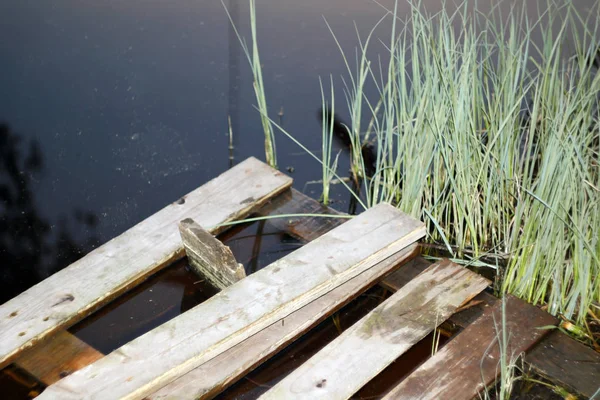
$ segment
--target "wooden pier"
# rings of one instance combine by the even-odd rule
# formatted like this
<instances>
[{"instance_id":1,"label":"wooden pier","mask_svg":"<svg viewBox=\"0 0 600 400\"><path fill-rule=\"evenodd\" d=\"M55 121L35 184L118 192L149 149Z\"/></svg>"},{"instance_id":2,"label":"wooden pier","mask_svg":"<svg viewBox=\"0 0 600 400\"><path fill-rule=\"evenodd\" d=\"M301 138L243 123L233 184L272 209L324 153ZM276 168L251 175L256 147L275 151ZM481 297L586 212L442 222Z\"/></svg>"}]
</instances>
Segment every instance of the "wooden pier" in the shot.
<instances>
[{"instance_id":1,"label":"wooden pier","mask_svg":"<svg viewBox=\"0 0 600 400\"><path fill-rule=\"evenodd\" d=\"M579 395L590 398L600 387L600 355L556 330L547 329L558 321L547 313L509 295L503 303L483 290L491 283L474 272L446 260L432 264L419 257L418 240L426 234L424 224L383 203L351 219L303 217L269 219L269 223L307 244L246 278L229 250L211 236L223 231L226 223L252 215L338 214L291 188L292 179L251 158L188 194L56 274L0 307L0 369L14 363L48 387L37 397L41 399L211 399L377 283L395 293L262 395L263 399L347 399L441 324L452 324L458 331L447 344L385 394L385 399L472 399L491 386L498 377L500 349L498 323L504 317L511 337L507 345L511 355L525 354L524 362L537 373ZM208 272L208 278L222 290L208 300L105 355L64 330L186 254Z\"/></svg>"}]
</instances>

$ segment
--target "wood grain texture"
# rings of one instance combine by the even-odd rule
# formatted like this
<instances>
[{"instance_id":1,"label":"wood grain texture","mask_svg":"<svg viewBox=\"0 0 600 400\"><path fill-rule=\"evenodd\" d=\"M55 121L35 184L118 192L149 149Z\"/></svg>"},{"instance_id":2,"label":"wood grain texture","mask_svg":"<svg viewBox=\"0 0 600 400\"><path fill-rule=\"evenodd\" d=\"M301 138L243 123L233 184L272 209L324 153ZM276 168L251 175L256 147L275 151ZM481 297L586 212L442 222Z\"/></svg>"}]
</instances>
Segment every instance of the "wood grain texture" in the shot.
<instances>
[{"instance_id":1,"label":"wood grain texture","mask_svg":"<svg viewBox=\"0 0 600 400\"><path fill-rule=\"evenodd\" d=\"M229 247L224 245L209 232L205 230L190 217L180 222L179 227L181 238L184 245L187 257L191 266L198 275L206 278L212 284L219 289L223 289L246 277L244 266L237 262Z\"/></svg>"},{"instance_id":2,"label":"wood grain texture","mask_svg":"<svg viewBox=\"0 0 600 400\"><path fill-rule=\"evenodd\" d=\"M577 393L590 397L600 384L600 355L588 347L575 341L558 330L541 339L524 361L537 372ZM259 211L260 215L295 213L334 214L338 212L293 189L276 197ZM301 240L307 241L311 240L335 226L342 224L346 220L308 217L271 220L276 226ZM379 284L393 291L398 290L429 266L431 262L421 257L416 257L383 279ZM465 328L483 314L486 310L495 305L498 299L489 293L481 292L472 301L482 301L473 307L453 314L447 321L458 327Z\"/></svg>"},{"instance_id":3,"label":"wood grain texture","mask_svg":"<svg viewBox=\"0 0 600 400\"><path fill-rule=\"evenodd\" d=\"M193 218L213 233L219 230L215 225L245 216L270 197L291 186L291 179L254 158L250 158L123 233L69 266L11 300L0 306L0 367L4 366L19 352L60 328L75 323L95 309L183 255L183 248L176 223L187 217Z\"/></svg>"},{"instance_id":4,"label":"wood grain texture","mask_svg":"<svg viewBox=\"0 0 600 400\"><path fill-rule=\"evenodd\" d=\"M478 319L455 337L445 346L387 394L383 399L440 399L451 398L455 400L472 399L483 389L494 382L499 373L500 348L498 344L498 338L502 315L502 305L499 301L495 306L489 309ZM557 323L555 317L512 296L507 296L506 305L506 328L509 334L507 355L516 357L527 350L548 333L548 330L537 328Z\"/></svg>"},{"instance_id":5,"label":"wood grain texture","mask_svg":"<svg viewBox=\"0 0 600 400\"><path fill-rule=\"evenodd\" d=\"M569 390L589 398L593 396L600 388L600 354L588 347L576 341L559 331L555 331L550 334L529 353L525 356L525 361L532 367L534 371Z\"/></svg>"},{"instance_id":6,"label":"wood grain texture","mask_svg":"<svg viewBox=\"0 0 600 400\"><path fill-rule=\"evenodd\" d=\"M25 370L45 385L51 385L66 376L90 364L105 356L103 354L79 339L75 336L66 331L59 331L46 341L39 344L22 352L15 361L16 365Z\"/></svg>"},{"instance_id":7,"label":"wood grain texture","mask_svg":"<svg viewBox=\"0 0 600 400\"><path fill-rule=\"evenodd\" d=\"M392 269L417 254L418 246L414 244L385 260L275 323L176 380L148 398L154 400L177 399L181 400L204 399L211 399L231 384L265 361L287 345L352 300L359 294L371 286Z\"/></svg>"},{"instance_id":8,"label":"wood grain texture","mask_svg":"<svg viewBox=\"0 0 600 400\"><path fill-rule=\"evenodd\" d=\"M430 267L354 325L262 396L262 400L273 399L307 398L314 399L347 399L402 354L425 336L448 317L458 307L488 286L488 280L460 266L445 260Z\"/></svg>"},{"instance_id":9,"label":"wood grain texture","mask_svg":"<svg viewBox=\"0 0 600 400\"><path fill-rule=\"evenodd\" d=\"M390 205L380 204L267 267L227 288L200 305L127 344L93 364L71 375L46 389L39 399L77 399L81 398L102 399L135 399L144 397L272 324L408 246L425 235L425 228L423 224L402 213Z\"/></svg>"}]
</instances>

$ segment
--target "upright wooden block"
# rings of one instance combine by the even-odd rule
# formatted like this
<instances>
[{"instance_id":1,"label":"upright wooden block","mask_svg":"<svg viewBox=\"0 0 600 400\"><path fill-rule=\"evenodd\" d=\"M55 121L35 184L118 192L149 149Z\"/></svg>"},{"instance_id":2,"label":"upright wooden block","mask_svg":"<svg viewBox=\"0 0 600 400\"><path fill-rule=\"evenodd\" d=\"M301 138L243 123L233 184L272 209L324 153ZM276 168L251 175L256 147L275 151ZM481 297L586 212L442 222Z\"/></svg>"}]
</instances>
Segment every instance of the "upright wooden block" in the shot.
<instances>
[{"instance_id":1,"label":"upright wooden block","mask_svg":"<svg viewBox=\"0 0 600 400\"><path fill-rule=\"evenodd\" d=\"M221 290L246 277L243 265L237 262L229 247L224 245L209 232L205 230L190 217L180 222L179 227L180 233L186 252L190 264L197 274L206 278L212 284Z\"/></svg>"}]
</instances>

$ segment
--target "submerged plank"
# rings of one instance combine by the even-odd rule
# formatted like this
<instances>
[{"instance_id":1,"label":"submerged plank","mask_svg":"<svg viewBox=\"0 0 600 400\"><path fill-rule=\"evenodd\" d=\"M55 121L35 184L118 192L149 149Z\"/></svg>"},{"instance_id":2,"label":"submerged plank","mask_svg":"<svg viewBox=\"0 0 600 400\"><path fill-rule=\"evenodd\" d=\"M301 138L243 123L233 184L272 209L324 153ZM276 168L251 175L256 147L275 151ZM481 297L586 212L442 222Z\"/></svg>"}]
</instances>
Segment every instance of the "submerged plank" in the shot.
<instances>
[{"instance_id":1,"label":"submerged plank","mask_svg":"<svg viewBox=\"0 0 600 400\"><path fill-rule=\"evenodd\" d=\"M346 215L322 204L293 188L274 198L257 212L260 215L271 216L291 214L334 215ZM277 229L283 231L296 238L307 243L319 237L323 234L347 221L345 218L331 218L311 216L293 216L295 217L277 218L269 219L268 223Z\"/></svg>"},{"instance_id":2,"label":"submerged plank","mask_svg":"<svg viewBox=\"0 0 600 400\"><path fill-rule=\"evenodd\" d=\"M487 310L482 316L469 326L386 395L384 400L399 399L438 399L451 398L457 400L474 398L483 389L492 384L500 372L500 348L498 339L501 335L502 324L502 302L497 302L495 306ZM517 357L532 346L550 331L537 328L557 323L555 317L512 296L507 296L505 308L506 312L507 351L508 357Z\"/></svg>"},{"instance_id":3,"label":"submerged plank","mask_svg":"<svg viewBox=\"0 0 600 400\"><path fill-rule=\"evenodd\" d=\"M578 342L559 331L553 331L525 357L525 361L539 374L568 389L589 398L600 390L600 354L588 347Z\"/></svg>"},{"instance_id":4,"label":"submerged plank","mask_svg":"<svg viewBox=\"0 0 600 400\"><path fill-rule=\"evenodd\" d=\"M371 286L392 269L417 254L418 246L414 244L385 260L282 319L169 384L148 398L153 400L176 399L182 400L209 399L262 363L294 340L355 298L359 294Z\"/></svg>"},{"instance_id":5,"label":"submerged plank","mask_svg":"<svg viewBox=\"0 0 600 400\"><path fill-rule=\"evenodd\" d=\"M315 399L347 399L403 353L424 337L449 316L458 307L484 289L490 283L486 279L462 267L447 261L443 261L430 267L345 332L262 396L262 400L271 399L306 398Z\"/></svg>"},{"instance_id":6,"label":"submerged plank","mask_svg":"<svg viewBox=\"0 0 600 400\"><path fill-rule=\"evenodd\" d=\"M135 399L144 397L300 308L410 245L426 234L424 225L385 203L375 207L256 273L225 289L205 302L118 349L102 359L49 387L39 398L44 399L114 398Z\"/></svg>"},{"instance_id":7,"label":"submerged plank","mask_svg":"<svg viewBox=\"0 0 600 400\"><path fill-rule=\"evenodd\" d=\"M215 225L245 216L270 197L291 186L291 179L254 158L250 158L153 215L54 275L0 306L0 367L4 366L19 352L60 328L73 324L100 306L183 255L183 248L176 223L190 216L215 234L219 229Z\"/></svg>"},{"instance_id":8,"label":"submerged plank","mask_svg":"<svg viewBox=\"0 0 600 400\"><path fill-rule=\"evenodd\" d=\"M96 361L104 356L104 355L75 336L66 331L59 331L53 335L50 339L28 349L21 353L15 361L16 365L25 370L45 385L50 385L70 374Z\"/></svg>"},{"instance_id":9,"label":"submerged plank","mask_svg":"<svg viewBox=\"0 0 600 400\"><path fill-rule=\"evenodd\" d=\"M204 277L217 288L222 289L246 277L244 266L237 262L229 247L224 245L209 232L204 229L190 218L188 218L180 222L179 227L180 233L186 252L187 257L190 264L197 274Z\"/></svg>"}]
</instances>

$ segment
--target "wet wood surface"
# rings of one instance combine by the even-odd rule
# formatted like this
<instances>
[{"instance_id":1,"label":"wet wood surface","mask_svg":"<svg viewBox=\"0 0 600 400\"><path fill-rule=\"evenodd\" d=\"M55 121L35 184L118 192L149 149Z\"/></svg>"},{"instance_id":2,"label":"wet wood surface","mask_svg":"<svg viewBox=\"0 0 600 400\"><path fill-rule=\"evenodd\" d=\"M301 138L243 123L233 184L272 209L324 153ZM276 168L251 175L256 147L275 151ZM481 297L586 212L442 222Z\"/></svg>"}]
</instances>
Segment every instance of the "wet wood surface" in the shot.
<instances>
[{"instance_id":1,"label":"wet wood surface","mask_svg":"<svg viewBox=\"0 0 600 400\"><path fill-rule=\"evenodd\" d=\"M502 330L502 302L498 301L493 308L488 308L481 317L471 324L385 396L385 400L405 400L417 398L425 400L447 399L466 400L474 398L484 389L494 382L500 373L500 362ZM507 362L514 360L533 346L544 336L549 333L548 329L539 328L556 324L556 319L549 314L512 296L507 296L505 311L506 346Z\"/></svg>"},{"instance_id":2,"label":"wet wood surface","mask_svg":"<svg viewBox=\"0 0 600 400\"><path fill-rule=\"evenodd\" d=\"M534 348L525 360L526 364L552 381L562 383L572 391L589 397L592 390L597 389L600 381L599 354L583 344L575 341L559 330L545 337ZM292 213L312 213L333 214L338 212L293 189L277 197L263 207L258 213L266 215L274 210L279 214ZM307 241L337 225L341 224L346 220L323 218L303 217L299 218L274 220L269 222L278 221L280 229L286 229L292 235L301 240ZM459 328L465 328L477 319L487 310L495 305L498 299L489 293L483 292L473 298L474 306L452 315L447 321ZM429 266L431 262L421 257L416 257L382 280L380 284L393 291L398 290Z\"/></svg>"},{"instance_id":3,"label":"wet wood surface","mask_svg":"<svg viewBox=\"0 0 600 400\"><path fill-rule=\"evenodd\" d=\"M37 346L28 349L21 353L15 362L17 366L25 370L45 385L50 385L70 374L86 366L105 356L67 331L59 331L49 339Z\"/></svg>"},{"instance_id":4,"label":"wet wood surface","mask_svg":"<svg viewBox=\"0 0 600 400\"><path fill-rule=\"evenodd\" d=\"M402 354L423 338L447 318L461 305L486 288L490 282L481 276L446 260L444 260L431 266L355 324L267 392L260 399L275 399L305 398L316 399L347 399Z\"/></svg>"},{"instance_id":5,"label":"wet wood surface","mask_svg":"<svg viewBox=\"0 0 600 400\"><path fill-rule=\"evenodd\" d=\"M569 390L586 397L590 398L595 394L600 395L600 354L558 331L554 331L549 335L527 355L525 359L534 371Z\"/></svg>"},{"instance_id":6,"label":"wet wood surface","mask_svg":"<svg viewBox=\"0 0 600 400\"><path fill-rule=\"evenodd\" d=\"M188 218L180 222L179 227L181 238L185 248L187 258L191 266L198 275L205 278L214 286L219 289L223 289L246 277L244 266L237 262L229 247L226 246L190 218Z\"/></svg>"},{"instance_id":7,"label":"wet wood surface","mask_svg":"<svg viewBox=\"0 0 600 400\"><path fill-rule=\"evenodd\" d=\"M114 398L133 399L142 398L295 311L410 245L425 235L424 225L389 205L380 204L265 268L227 288L200 305L121 347L107 356L47 388L39 398L44 399Z\"/></svg>"},{"instance_id":8,"label":"wet wood surface","mask_svg":"<svg viewBox=\"0 0 600 400\"><path fill-rule=\"evenodd\" d=\"M589 397L597 386L596 382L600 382L600 355L584 345L575 341L559 331L555 331L543 339L527 356L525 362L537 372L579 394ZM42 358L47 343L50 347L49 351L53 352L51 342L46 342L40 343L30 350L28 363L19 365L34 375L40 377L49 384L55 382L57 375L53 372L47 373L43 371L60 371L69 365L72 371L83 367L95 360L90 354L100 354L94 349L67 332L59 332L62 355L57 357ZM258 215L303 213L320 214L334 214L338 212L324 205L292 188L280 194L259 209ZM268 222L287 232L301 241L310 241L347 220L341 219L306 217L272 219ZM382 280L381 284L393 291L398 290L432 263L420 257L416 257ZM452 315L448 321L463 329L480 316L486 310L495 304L498 299L488 293L482 292L473 299L483 301L473 307ZM34 355L34 351L39 352L39 356Z\"/></svg>"},{"instance_id":9,"label":"wet wood surface","mask_svg":"<svg viewBox=\"0 0 600 400\"><path fill-rule=\"evenodd\" d=\"M405 262L417 254L417 245L412 245L406 249L379 263L373 267L282 319L178 379L148 397L153 400L180 399L178 400L207 399L212 398L228 386L242 377L323 320L342 307L373 285L392 269Z\"/></svg>"},{"instance_id":10,"label":"wet wood surface","mask_svg":"<svg viewBox=\"0 0 600 400\"><path fill-rule=\"evenodd\" d=\"M290 178L254 158L250 158L207 183L93 251L71 265L0 306L0 368L4 366L21 351L61 328L74 323L175 260L183 256L183 248L177 226L180 220L191 217L215 234L221 229L216 225L246 216L271 197L288 188L292 182Z\"/></svg>"}]
</instances>

